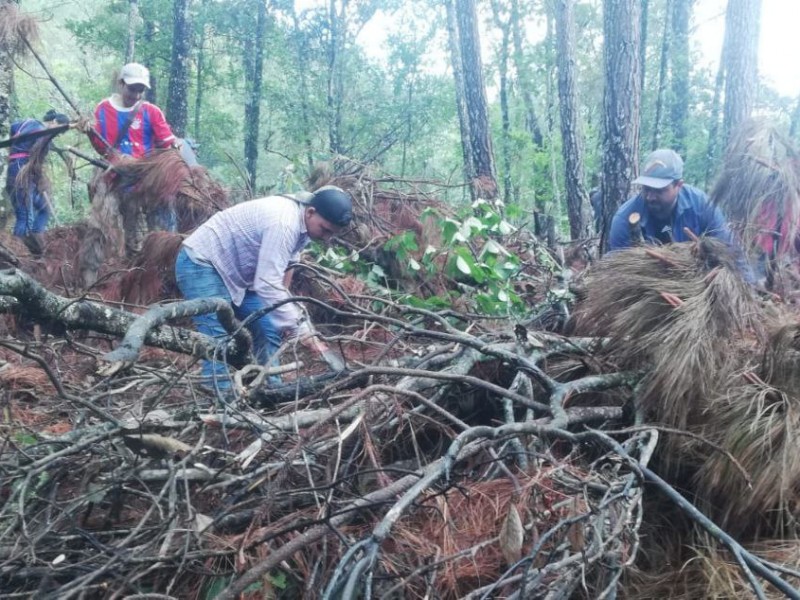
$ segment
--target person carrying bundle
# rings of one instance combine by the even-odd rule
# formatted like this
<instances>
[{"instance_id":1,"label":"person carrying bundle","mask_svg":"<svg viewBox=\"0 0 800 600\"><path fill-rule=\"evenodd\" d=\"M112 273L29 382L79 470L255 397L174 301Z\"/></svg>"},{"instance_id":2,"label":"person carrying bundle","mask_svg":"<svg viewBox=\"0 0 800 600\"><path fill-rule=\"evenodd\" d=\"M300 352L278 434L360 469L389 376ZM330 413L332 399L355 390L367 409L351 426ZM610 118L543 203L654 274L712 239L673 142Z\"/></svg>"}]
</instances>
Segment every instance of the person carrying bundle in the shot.
<instances>
[{"instance_id":1,"label":"person carrying bundle","mask_svg":"<svg viewBox=\"0 0 800 600\"><path fill-rule=\"evenodd\" d=\"M20 238L33 255L40 257L44 249L43 238L52 213L52 207L48 197L49 181L43 171L43 162L50 149L50 142L59 132L43 136L28 136L31 134L69 123L68 117L51 109L44 116L41 121L31 118L15 121L11 126L11 135L12 141L8 161L6 190L16 218L13 234Z\"/></svg>"}]
</instances>

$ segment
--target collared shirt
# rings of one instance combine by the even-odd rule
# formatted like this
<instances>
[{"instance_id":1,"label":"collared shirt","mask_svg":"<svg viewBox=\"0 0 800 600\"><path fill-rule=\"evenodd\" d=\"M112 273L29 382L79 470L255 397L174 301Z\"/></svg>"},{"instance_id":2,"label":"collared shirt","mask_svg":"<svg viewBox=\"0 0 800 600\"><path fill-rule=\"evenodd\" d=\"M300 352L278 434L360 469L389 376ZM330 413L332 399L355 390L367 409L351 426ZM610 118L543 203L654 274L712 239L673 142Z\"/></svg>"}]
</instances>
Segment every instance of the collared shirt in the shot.
<instances>
[{"instance_id":1,"label":"collared shirt","mask_svg":"<svg viewBox=\"0 0 800 600\"><path fill-rule=\"evenodd\" d=\"M134 107L125 107L119 94L115 94L97 104L95 111L95 131L120 153L137 158L141 158L151 153L154 149L169 147L176 139L160 108L146 101L141 102L138 109L125 134L118 140L119 134L130 117ZM105 157L110 152L107 146L93 135L89 138L97 151Z\"/></svg>"},{"instance_id":2,"label":"collared shirt","mask_svg":"<svg viewBox=\"0 0 800 600\"><path fill-rule=\"evenodd\" d=\"M684 184L679 191L671 222L659 222L649 213L643 195L639 194L629 199L617 211L611 224L609 244L611 251L631 247L629 216L634 213L639 213L642 236L646 243L654 244L689 241L690 239L684 231L685 227L697 236L708 235L732 243L731 233L720 210L709 202L705 193L698 189Z\"/></svg>"},{"instance_id":3,"label":"collared shirt","mask_svg":"<svg viewBox=\"0 0 800 600\"><path fill-rule=\"evenodd\" d=\"M649 213L643 195L639 194L626 201L617 211L613 219L610 231L609 247L611 251L631 247L629 216L634 213L640 213L639 225L645 242L651 244L658 244L690 241L690 237L684 232L685 227L698 236L706 235L717 238L729 244L735 258L737 267L744 280L751 284L755 282L755 277L745 256L733 235L719 208L710 203L705 193L694 187L684 184L680 189L671 221L667 222L659 222Z\"/></svg>"},{"instance_id":4,"label":"collared shirt","mask_svg":"<svg viewBox=\"0 0 800 600\"><path fill-rule=\"evenodd\" d=\"M310 241L304 219L305 206L286 196L272 196L244 202L215 214L183 242L193 260L210 264L217 270L236 305L240 305L247 290L253 290L268 307L291 296L284 285L284 274L289 264L298 257L300 252ZM281 306L269 314L278 329L296 335L310 334L311 328L300 308L293 302Z\"/></svg>"}]
</instances>

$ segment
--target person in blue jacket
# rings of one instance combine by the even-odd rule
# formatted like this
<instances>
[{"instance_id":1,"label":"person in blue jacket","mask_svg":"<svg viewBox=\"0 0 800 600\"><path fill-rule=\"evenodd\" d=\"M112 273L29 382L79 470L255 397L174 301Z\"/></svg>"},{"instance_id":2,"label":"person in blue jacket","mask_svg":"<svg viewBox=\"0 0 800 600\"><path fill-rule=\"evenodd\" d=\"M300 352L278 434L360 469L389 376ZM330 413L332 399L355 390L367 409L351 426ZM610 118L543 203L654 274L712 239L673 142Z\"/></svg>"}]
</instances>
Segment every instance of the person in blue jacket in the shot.
<instances>
[{"instance_id":1,"label":"person in blue jacket","mask_svg":"<svg viewBox=\"0 0 800 600\"><path fill-rule=\"evenodd\" d=\"M657 149L647 156L642 169L642 174L632 182L641 186L641 191L622 205L615 214L610 228L609 247L611 251L627 248L633 245L631 235L633 227L639 228L644 243L657 245L690 241L691 237L686 230L697 236L711 236L726 242L733 252L739 272L745 281L754 285L755 277L718 206L713 205L703 191L684 183L683 176L683 161L677 153L670 149ZM638 212L638 221L632 226L630 216Z\"/></svg>"},{"instance_id":2,"label":"person in blue jacket","mask_svg":"<svg viewBox=\"0 0 800 600\"><path fill-rule=\"evenodd\" d=\"M634 212L639 214L638 226L645 243L656 244L690 241L684 227L697 236L706 235L718 238L731 244L732 238L730 229L718 207L712 205L703 191L684 183L683 176L683 161L677 153L670 149L660 149L651 153L646 159L640 176L632 182L641 186L641 191L627 201L617 210L611 225L609 244L611 251L631 247L631 225L629 219Z\"/></svg>"},{"instance_id":3,"label":"person in blue jacket","mask_svg":"<svg viewBox=\"0 0 800 600\"><path fill-rule=\"evenodd\" d=\"M8 159L6 190L16 218L13 234L21 238L33 255L41 255L43 250L43 233L47 228L52 209L46 194L48 183L44 175L40 175L37 182L36 177L28 177L24 182L20 174L23 169L29 163L35 144L47 144L44 154L49 150L49 140L45 138L31 138L13 142ZM27 134L45 130L52 127L69 123L68 116L50 110L41 121L31 118L15 121L11 126L11 137L15 138Z\"/></svg>"}]
</instances>

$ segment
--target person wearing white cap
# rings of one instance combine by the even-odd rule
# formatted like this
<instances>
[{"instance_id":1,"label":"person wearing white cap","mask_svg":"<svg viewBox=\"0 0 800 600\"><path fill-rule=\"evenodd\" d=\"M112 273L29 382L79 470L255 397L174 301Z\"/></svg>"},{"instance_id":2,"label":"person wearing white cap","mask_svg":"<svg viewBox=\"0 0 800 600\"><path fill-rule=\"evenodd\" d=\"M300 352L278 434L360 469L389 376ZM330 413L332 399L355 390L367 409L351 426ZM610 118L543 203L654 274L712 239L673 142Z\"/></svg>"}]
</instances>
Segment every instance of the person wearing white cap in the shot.
<instances>
[{"instance_id":1,"label":"person wearing white cap","mask_svg":"<svg viewBox=\"0 0 800 600\"><path fill-rule=\"evenodd\" d=\"M97 105L94 113L95 121L89 136L94 147L104 158L113 164L124 157L143 158L155 150L171 147L180 148L179 143L160 108L143 99L145 91L150 88L150 73L146 67L137 63L128 63L121 68L117 81L117 91ZM126 253L130 256L135 255L140 249L144 233L140 208L127 210L128 206L121 206L122 227L124 232ZM162 207L147 216L148 229L160 229L177 232L177 218L174 208ZM98 190L99 183L94 187Z\"/></svg>"},{"instance_id":2,"label":"person wearing white cap","mask_svg":"<svg viewBox=\"0 0 800 600\"><path fill-rule=\"evenodd\" d=\"M99 153L112 162L121 155L140 158L159 148L166 148L176 144L176 139L161 110L153 104L142 99L145 91L150 88L150 74L146 67L137 63L128 63L122 67L117 81L118 91L99 103L94 111L95 119L94 130L98 135L90 137L94 146Z\"/></svg>"}]
</instances>

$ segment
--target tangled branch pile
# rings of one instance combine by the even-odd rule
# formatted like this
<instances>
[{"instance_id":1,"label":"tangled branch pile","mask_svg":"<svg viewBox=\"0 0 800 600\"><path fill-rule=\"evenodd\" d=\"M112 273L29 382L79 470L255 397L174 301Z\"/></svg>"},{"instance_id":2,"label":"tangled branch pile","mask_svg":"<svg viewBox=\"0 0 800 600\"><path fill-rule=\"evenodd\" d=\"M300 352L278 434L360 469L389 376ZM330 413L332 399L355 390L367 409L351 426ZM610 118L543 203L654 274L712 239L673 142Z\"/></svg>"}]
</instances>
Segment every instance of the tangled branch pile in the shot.
<instances>
[{"instance_id":1,"label":"tangled branch pile","mask_svg":"<svg viewBox=\"0 0 800 600\"><path fill-rule=\"evenodd\" d=\"M301 301L316 311L316 320L349 369L335 378L293 342L282 348L283 386L265 386L268 370L251 364L236 371L233 397L218 397L197 385L195 360L214 353L215 344L181 328L192 306L179 302L152 309L137 324L148 347L110 369L104 358L122 332L97 322L104 309L123 332L136 319L81 297L58 298L16 272L0 273L0 294L7 336L0 344L0 381L6 416L3 426L0 588L10 593L50 598L115 597L152 593L183 598L285 597L488 598L720 597L753 594L797 597L794 531L798 477L796 364L800 355L796 326L741 284L725 251L710 240L655 250L637 249L607 257L590 274L569 336L542 331L530 317L480 318L468 302L488 284L444 275L432 284L383 242L406 229L415 233L421 263L428 238L417 195L381 194L374 182L355 177L349 184L362 206L349 248L397 265L396 289L464 297L463 310L400 303L355 278L310 263L303 271ZM545 300L559 272L530 259L541 255L535 239L517 232L471 239L476 265L488 239L526 259L508 288L530 302Z\"/></svg>"}]
</instances>

